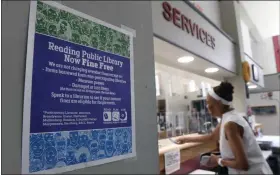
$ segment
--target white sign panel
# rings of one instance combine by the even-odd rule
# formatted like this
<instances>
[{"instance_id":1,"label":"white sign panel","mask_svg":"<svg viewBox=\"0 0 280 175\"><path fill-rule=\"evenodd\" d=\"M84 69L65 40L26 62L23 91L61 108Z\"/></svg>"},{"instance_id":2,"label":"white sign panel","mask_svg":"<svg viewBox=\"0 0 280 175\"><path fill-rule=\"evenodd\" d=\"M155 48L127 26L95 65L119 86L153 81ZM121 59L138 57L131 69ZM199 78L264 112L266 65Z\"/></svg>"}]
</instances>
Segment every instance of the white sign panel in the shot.
<instances>
[{"instance_id":1,"label":"white sign panel","mask_svg":"<svg viewBox=\"0 0 280 175\"><path fill-rule=\"evenodd\" d=\"M224 35L205 19L190 7L189 5L182 1L152 1L153 30L154 34L158 37L168 41L177 45L193 53L234 73L236 72L236 62L234 52L235 47L232 41Z\"/></svg>"},{"instance_id":2,"label":"white sign panel","mask_svg":"<svg viewBox=\"0 0 280 175\"><path fill-rule=\"evenodd\" d=\"M176 149L171 151L170 151L166 153L165 154L165 172L166 174L170 174L180 169L180 149Z\"/></svg>"}]
</instances>

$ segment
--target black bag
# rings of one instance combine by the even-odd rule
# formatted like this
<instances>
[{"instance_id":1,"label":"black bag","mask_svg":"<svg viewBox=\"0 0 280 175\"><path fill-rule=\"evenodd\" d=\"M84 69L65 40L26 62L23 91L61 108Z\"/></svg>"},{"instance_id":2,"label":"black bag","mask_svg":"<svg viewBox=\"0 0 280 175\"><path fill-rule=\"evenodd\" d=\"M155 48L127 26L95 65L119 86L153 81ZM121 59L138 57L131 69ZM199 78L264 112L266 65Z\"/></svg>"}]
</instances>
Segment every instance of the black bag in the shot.
<instances>
[{"instance_id":1,"label":"black bag","mask_svg":"<svg viewBox=\"0 0 280 175\"><path fill-rule=\"evenodd\" d=\"M210 170L216 172L216 174L221 175L228 175L228 168L226 167L222 167L218 165L218 166ZM213 154L219 156L220 156L220 152L209 152L201 154L200 159L201 160L203 156L211 156L211 154Z\"/></svg>"},{"instance_id":2,"label":"black bag","mask_svg":"<svg viewBox=\"0 0 280 175\"><path fill-rule=\"evenodd\" d=\"M229 168L225 167L218 166L217 170L217 174L220 175L228 175L228 169Z\"/></svg>"},{"instance_id":3,"label":"black bag","mask_svg":"<svg viewBox=\"0 0 280 175\"><path fill-rule=\"evenodd\" d=\"M278 157L276 155L272 155L268 157L267 162L269 165L274 175L275 173L275 175L279 174L279 166Z\"/></svg>"}]
</instances>

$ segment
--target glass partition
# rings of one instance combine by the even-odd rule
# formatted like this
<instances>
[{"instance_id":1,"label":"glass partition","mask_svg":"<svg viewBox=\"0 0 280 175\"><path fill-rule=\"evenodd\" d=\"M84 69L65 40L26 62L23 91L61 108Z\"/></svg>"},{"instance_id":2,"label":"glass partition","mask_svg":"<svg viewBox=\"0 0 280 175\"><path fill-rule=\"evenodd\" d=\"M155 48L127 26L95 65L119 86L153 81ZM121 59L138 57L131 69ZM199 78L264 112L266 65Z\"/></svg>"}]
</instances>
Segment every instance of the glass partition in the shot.
<instances>
[{"instance_id":1,"label":"glass partition","mask_svg":"<svg viewBox=\"0 0 280 175\"><path fill-rule=\"evenodd\" d=\"M212 131L218 123L216 119L211 116L208 111L206 103L206 96L208 91L210 88L219 84L219 82L214 80L184 71L156 63L156 71L157 107L158 139L163 139L194 133L206 134Z\"/></svg>"}]
</instances>

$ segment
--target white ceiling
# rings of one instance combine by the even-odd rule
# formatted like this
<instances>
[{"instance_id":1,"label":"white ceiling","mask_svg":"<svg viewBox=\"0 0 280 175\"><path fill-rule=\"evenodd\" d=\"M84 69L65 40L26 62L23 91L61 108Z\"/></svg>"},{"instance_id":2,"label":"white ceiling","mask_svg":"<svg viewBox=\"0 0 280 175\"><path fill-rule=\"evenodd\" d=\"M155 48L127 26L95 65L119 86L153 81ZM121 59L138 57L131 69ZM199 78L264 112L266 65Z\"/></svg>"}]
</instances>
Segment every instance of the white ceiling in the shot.
<instances>
[{"instance_id":1,"label":"white ceiling","mask_svg":"<svg viewBox=\"0 0 280 175\"><path fill-rule=\"evenodd\" d=\"M186 71L190 72L206 77L216 80L220 81L224 79L224 77L231 77L235 76L234 74L212 63L194 55L186 51L168 43L155 37L154 38L154 49L155 61L159 63L163 64L176 68ZM177 62L177 59L183 56L192 56L195 58L192 62L184 64ZM209 74L204 72L205 69L210 67L215 67L219 68L219 71L215 73Z\"/></svg>"},{"instance_id":2,"label":"white ceiling","mask_svg":"<svg viewBox=\"0 0 280 175\"><path fill-rule=\"evenodd\" d=\"M280 31L279 24L280 20L279 15L280 2L277 0L273 1L240 1L244 8L259 32L263 39L264 39L277 35L279 35Z\"/></svg>"}]
</instances>

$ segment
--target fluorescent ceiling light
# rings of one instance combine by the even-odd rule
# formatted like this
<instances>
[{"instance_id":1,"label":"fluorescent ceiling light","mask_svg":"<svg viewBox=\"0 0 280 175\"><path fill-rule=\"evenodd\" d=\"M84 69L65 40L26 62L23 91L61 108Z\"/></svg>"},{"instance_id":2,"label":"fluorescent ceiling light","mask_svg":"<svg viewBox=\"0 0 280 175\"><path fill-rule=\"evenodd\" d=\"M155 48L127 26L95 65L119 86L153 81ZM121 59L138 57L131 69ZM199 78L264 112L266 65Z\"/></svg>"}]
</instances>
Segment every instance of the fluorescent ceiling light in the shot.
<instances>
[{"instance_id":1,"label":"fluorescent ceiling light","mask_svg":"<svg viewBox=\"0 0 280 175\"><path fill-rule=\"evenodd\" d=\"M219 69L217 68L209 68L205 69L205 72L208 73L213 73L219 71Z\"/></svg>"},{"instance_id":2,"label":"fluorescent ceiling light","mask_svg":"<svg viewBox=\"0 0 280 175\"><path fill-rule=\"evenodd\" d=\"M190 56L183 56L185 57L181 57L176 60L180 63L188 63L193 61L194 59L194 57Z\"/></svg>"},{"instance_id":3,"label":"fluorescent ceiling light","mask_svg":"<svg viewBox=\"0 0 280 175\"><path fill-rule=\"evenodd\" d=\"M248 87L249 89L253 89L257 88L257 85L249 85Z\"/></svg>"}]
</instances>

